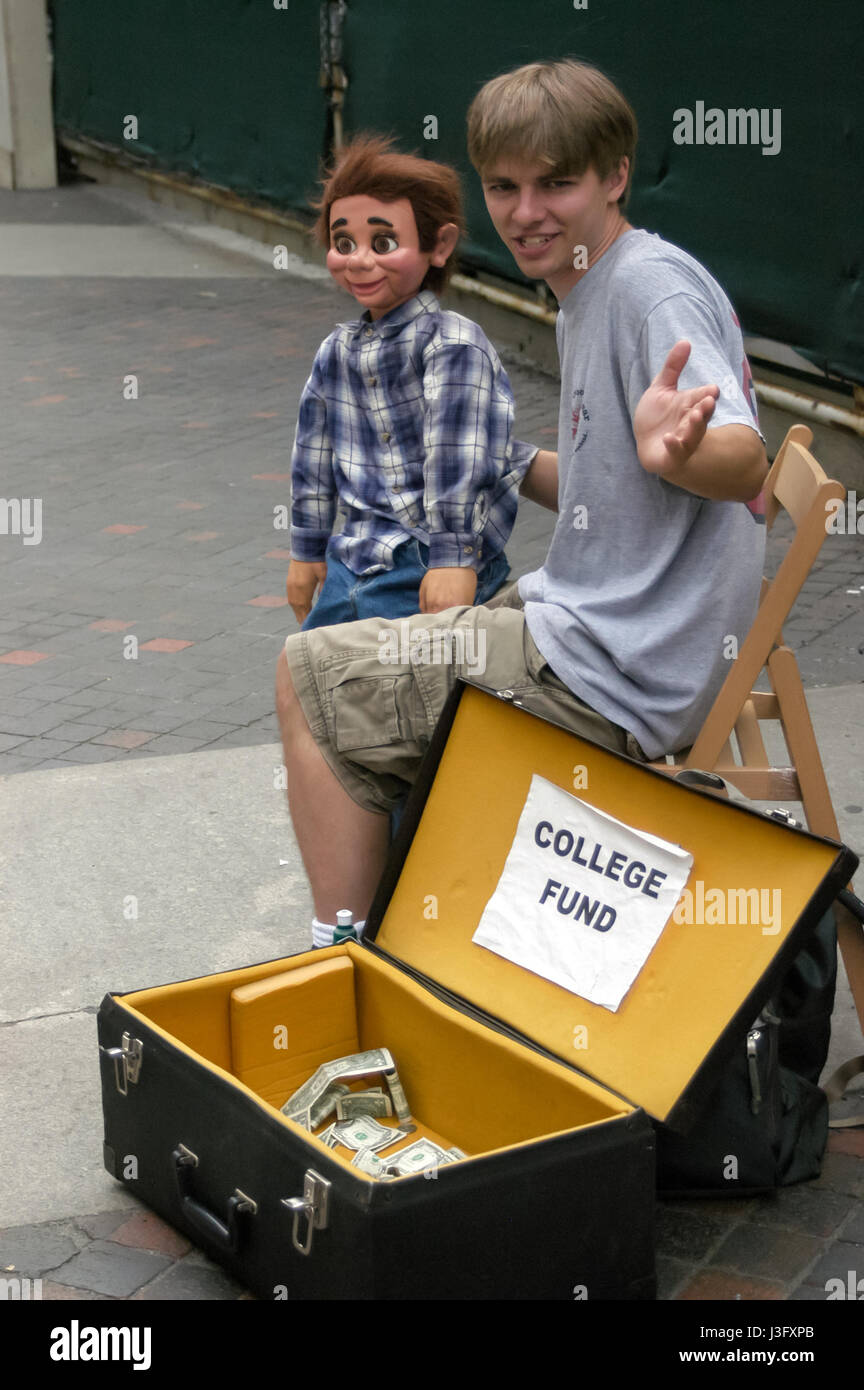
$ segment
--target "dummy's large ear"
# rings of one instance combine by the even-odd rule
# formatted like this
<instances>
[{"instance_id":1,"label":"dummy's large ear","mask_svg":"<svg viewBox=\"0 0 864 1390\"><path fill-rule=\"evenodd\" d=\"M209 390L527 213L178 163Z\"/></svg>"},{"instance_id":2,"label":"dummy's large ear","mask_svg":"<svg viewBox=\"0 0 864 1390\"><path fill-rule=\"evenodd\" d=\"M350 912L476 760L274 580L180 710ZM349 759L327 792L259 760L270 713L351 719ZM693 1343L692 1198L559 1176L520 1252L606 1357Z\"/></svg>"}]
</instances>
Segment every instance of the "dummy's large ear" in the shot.
<instances>
[{"instance_id":1,"label":"dummy's large ear","mask_svg":"<svg viewBox=\"0 0 864 1390\"><path fill-rule=\"evenodd\" d=\"M459 232L457 225L453 223L446 223L439 228L435 246L429 262L436 267L443 267L452 253L458 240Z\"/></svg>"}]
</instances>

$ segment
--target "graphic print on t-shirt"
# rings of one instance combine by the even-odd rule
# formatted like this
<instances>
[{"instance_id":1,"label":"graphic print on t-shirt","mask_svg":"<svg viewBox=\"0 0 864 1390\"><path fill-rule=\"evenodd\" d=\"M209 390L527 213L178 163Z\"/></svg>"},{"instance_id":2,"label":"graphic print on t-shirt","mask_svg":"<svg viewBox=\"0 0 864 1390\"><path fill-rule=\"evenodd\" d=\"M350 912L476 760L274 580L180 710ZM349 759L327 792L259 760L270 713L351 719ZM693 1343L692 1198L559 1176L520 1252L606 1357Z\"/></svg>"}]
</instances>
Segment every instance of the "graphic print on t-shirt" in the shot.
<instances>
[{"instance_id":1,"label":"graphic print on t-shirt","mask_svg":"<svg viewBox=\"0 0 864 1390\"><path fill-rule=\"evenodd\" d=\"M576 440L581 428L581 436L574 445L572 452L574 455L587 442L588 434L588 424L590 420L590 415L584 403L584 388L574 388L571 406L571 438Z\"/></svg>"}]
</instances>

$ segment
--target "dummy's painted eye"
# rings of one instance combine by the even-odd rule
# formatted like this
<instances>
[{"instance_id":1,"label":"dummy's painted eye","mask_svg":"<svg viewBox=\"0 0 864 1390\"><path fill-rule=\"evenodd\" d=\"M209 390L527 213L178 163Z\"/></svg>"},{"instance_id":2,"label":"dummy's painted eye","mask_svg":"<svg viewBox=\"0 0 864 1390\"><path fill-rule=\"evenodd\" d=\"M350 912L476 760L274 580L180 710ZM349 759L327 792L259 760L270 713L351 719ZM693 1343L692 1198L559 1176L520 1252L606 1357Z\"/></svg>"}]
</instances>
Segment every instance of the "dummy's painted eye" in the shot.
<instances>
[{"instance_id":1,"label":"dummy's painted eye","mask_svg":"<svg viewBox=\"0 0 864 1390\"><path fill-rule=\"evenodd\" d=\"M346 234L338 234L333 239L332 247L339 255L350 255L357 249L356 244L351 237Z\"/></svg>"},{"instance_id":2,"label":"dummy's painted eye","mask_svg":"<svg viewBox=\"0 0 864 1390\"><path fill-rule=\"evenodd\" d=\"M385 254L393 251L398 248L399 243L395 236L388 234L381 233L375 235L372 241L372 247L376 254Z\"/></svg>"}]
</instances>

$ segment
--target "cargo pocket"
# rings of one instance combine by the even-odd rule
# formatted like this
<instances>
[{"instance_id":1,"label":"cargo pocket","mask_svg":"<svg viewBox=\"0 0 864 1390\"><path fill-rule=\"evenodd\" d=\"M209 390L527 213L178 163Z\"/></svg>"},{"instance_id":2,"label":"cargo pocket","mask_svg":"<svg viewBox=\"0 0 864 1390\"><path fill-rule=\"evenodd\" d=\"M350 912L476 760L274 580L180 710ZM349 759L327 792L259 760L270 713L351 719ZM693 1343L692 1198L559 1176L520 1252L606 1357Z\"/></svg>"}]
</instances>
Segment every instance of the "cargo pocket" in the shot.
<instances>
[{"instance_id":1,"label":"cargo pocket","mask_svg":"<svg viewBox=\"0 0 864 1390\"><path fill-rule=\"evenodd\" d=\"M394 744L400 741L400 725L396 699L397 682L411 677L354 678L335 686L332 691L335 749L342 753Z\"/></svg>"}]
</instances>

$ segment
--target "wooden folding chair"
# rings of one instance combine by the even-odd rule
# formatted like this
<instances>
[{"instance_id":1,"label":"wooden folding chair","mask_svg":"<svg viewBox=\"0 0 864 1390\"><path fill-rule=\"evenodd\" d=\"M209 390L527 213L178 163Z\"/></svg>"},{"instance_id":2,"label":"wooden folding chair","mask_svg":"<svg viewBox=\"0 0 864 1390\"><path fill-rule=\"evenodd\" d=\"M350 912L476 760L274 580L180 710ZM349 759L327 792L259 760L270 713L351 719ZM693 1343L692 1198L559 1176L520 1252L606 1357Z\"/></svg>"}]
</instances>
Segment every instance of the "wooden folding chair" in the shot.
<instances>
[{"instance_id":1,"label":"wooden folding chair","mask_svg":"<svg viewBox=\"0 0 864 1390\"><path fill-rule=\"evenodd\" d=\"M839 840L839 831L795 656L783 643L782 629L825 539L828 503L846 496L842 484L829 479L808 450L813 434L804 424L789 429L765 483L766 525L770 529L782 508L795 524L795 536L772 582L764 580L757 616L692 748L653 766L675 776L682 768L712 771L755 801L800 801L809 830ZM864 1032L864 929L847 907L837 903L838 937L861 1025ZM785 742L789 765L772 767L759 726L764 721L778 721ZM752 689L763 670L767 673L771 693ZM734 734L738 757L730 743Z\"/></svg>"}]
</instances>

